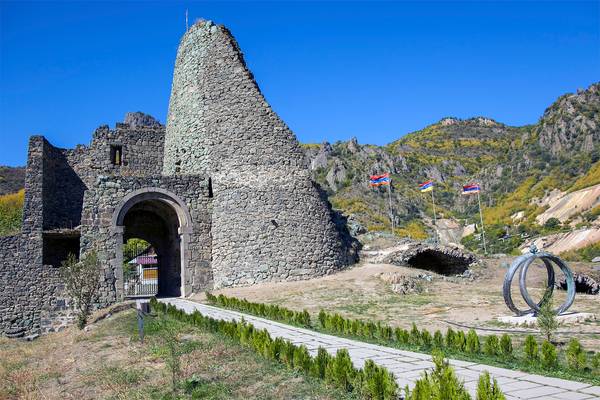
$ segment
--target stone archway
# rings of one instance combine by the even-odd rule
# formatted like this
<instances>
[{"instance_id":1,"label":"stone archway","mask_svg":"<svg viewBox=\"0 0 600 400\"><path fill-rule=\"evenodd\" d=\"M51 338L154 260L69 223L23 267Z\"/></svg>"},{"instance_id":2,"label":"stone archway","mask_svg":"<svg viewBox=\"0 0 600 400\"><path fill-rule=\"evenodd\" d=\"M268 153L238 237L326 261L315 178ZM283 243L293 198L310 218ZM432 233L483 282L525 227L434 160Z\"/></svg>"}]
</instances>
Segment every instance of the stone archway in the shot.
<instances>
[{"instance_id":1,"label":"stone archway","mask_svg":"<svg viewBox=\"0 0 600 400\"><path fill-rule=\"evenodd\" d=\"M189 258L189 239L192 223L190 214L186 205L177 195L161 188L150 187L135 191L125 196L115 209L111 224L115 239L114 269L115 273L117 298L122 300L125 296L124 290L123 267L123 242L130 238L138 238L143 239L155 246L159 259L158 296L183 297L191 294L188 266Z\"/></svg>"}]
</instances>

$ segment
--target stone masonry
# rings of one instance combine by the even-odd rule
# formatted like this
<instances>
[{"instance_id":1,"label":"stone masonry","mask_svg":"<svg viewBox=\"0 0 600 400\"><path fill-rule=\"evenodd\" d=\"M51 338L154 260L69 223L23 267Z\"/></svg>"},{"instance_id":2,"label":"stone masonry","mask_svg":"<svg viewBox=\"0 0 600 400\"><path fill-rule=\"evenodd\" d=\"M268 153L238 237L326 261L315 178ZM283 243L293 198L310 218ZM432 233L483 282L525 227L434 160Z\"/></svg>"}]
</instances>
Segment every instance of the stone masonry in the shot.
<instances>
[{"instance_id":1,"label":"stone masonry","mask_svg":"<svg viewBox=\"0 0 600 400\"><path fill-rule=\"evenodd\" d=\"M303 151L293 133L271 108L264 98L246 65L236 41L225 27L203 22L194 26L184 35L177 54L165 140L164 174L174 176L192 173L206 174L211 177L213 194L212 263L215 287L254 283L274 279L297 279L330 273L353 261L354 256L339 233L327 202L310 178Z\"/></svg>"},{"instance_id":2,"label":"stone masonry","mask_svg":"<svg viewBox=\"0 0 600 400\"><path fill-rule=\"evenodd\" d=\"M53 330L69 320L69 299L65 299L57 268L70 252L80 256L95 249L102 264L102 284L97 306L102 307L124 299L122 244L129 238L137 237L149 241L159 250L164 268L159 274L159 295L183 296L220 287L251 284L262 281L304 279L331 273L355 261L356 241L350 236L342 219L333 212L320 187L311 180L302 149L291 131L266 102L246 65L236 41L225 27L204 20L190 28L181 41L177 56L166 128L153 118L143 113L130 113L113 129L103 125L95 131L89 146L79 145L73 149L55 148L43 136L31 136L26 174L23 228L20 235L0 239L0 332L13 337Z\"/></svg>"}]
</instances>

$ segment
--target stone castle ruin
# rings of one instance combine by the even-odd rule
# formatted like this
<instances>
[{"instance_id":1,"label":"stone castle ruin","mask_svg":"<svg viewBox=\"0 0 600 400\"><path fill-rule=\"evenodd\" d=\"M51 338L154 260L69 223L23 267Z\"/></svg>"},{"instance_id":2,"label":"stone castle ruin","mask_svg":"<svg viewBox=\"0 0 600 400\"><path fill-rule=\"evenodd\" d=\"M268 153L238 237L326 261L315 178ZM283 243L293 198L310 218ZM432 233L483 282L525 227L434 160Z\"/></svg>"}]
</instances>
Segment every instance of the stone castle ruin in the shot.
<instances>
[{"instance_id":1,"label":"stone castle ruin","mask_svg":"<svg viewBox=\"0 0 600 400\"><path fill-rule=\"evenodd\" d=\"M97 306L102 307L124 299L123 244L130 238L140 238L152 244L160 261L158 269L158 296L186 296L206 290L269 281L304 279L332 273L356 261L356 248L343 223L332 210L322 191L310 178L303 151L293 133L266 102L245 63L236 41L225 27L204 21L196 24L185 33L178 49L166 128L151 117L138 113L130 114L113 129L103 125L95 131L90 145L67 149L56 148L41 136L30 137L25 189L22 235L0 238L0 332L13 337L51 330L64 320L68 303L63 297L58 268L69 253L78 255L94 249L103 265L103 279Z\"/></svg>"}]
</instances>

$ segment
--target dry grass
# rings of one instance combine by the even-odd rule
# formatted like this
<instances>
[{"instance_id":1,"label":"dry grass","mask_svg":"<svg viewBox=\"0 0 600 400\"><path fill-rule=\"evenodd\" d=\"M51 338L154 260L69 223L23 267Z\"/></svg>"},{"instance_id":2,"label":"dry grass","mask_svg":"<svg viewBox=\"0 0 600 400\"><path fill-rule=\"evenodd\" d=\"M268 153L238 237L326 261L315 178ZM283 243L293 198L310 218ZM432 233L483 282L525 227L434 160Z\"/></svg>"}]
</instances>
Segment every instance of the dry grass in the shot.
<instances>
[{"instance_id":1,"label":"dry grass","mask_svg":"<svg viewBox=\"0 0 600 400\"><path fill-rule=\"evenodd\" d=\"M173 320L168 322L176 329L182 351L180 383L173 393L169 372L165 363L165 350L160 339L163 332L149 319L147 323L147 339L144 345L137 341L135 311L129 310L95 324L89 332L78 331L72 328L62 332L44 336L32 343L0 338L0 399L166 399L178 398L235 399L340 399L350 397L319 382L288 370L282 366L263 359L252 352L218 335L208 334Z\"/></svg>"}]
</instances>

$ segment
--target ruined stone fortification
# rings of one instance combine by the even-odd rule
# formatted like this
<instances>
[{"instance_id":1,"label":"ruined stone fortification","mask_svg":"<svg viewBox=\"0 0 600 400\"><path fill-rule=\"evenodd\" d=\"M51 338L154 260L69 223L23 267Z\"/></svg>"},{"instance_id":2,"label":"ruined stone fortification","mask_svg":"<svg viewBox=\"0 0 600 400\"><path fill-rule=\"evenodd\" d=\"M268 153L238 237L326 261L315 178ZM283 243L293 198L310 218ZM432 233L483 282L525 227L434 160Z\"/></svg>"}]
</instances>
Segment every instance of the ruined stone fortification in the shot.
<instances>
[{"instance_id":1,"label":"ruined stone fortification","mask_svg":"<svg viewBox=\"0 0 600 400\"><path fill-rule=\"evenodd\" d=\"M162 260L159 272L159 295L184 296L218 287L253 284L260 281L301 279L330 273L355 261L355 246L342 221L334 214L319 187L310 179L302 151L294 135L266 102L245 63L236 42L226 28L207 22L199 22L184 35L178 51L166 129L151 117L140 113L129 114L114 130L105 125L97 129L90 145L67 149L57 149L40 136L31 137L29 147L22 235L0 239L0 316L0 330L11 337L53 329L64 322L67 299L62 298L62 286L56 270L67 254L97 250L103 267L103 281L97 305L104 306L124 299L122 243L129 238L138 237L153 243Z\"/></svg>"},{"instance_id":2,"label":"ruined stone fortification","mask_svg":"<svg viewBox=\"0 0 600 400\"><path fill-rule=\"evenodd\" d=\"M167 123L163 171L165 175L204 174L211 177L213 196L213 270L215 287L254 283L274 278L283 279L329 273L348 263L343 243L340 239L329 208L310 178L303 151L293 133L266 102L244 61L236 42L226 28L209 22L195 25L183 37L177 56Z\"/></svg>"}]
</instances>

